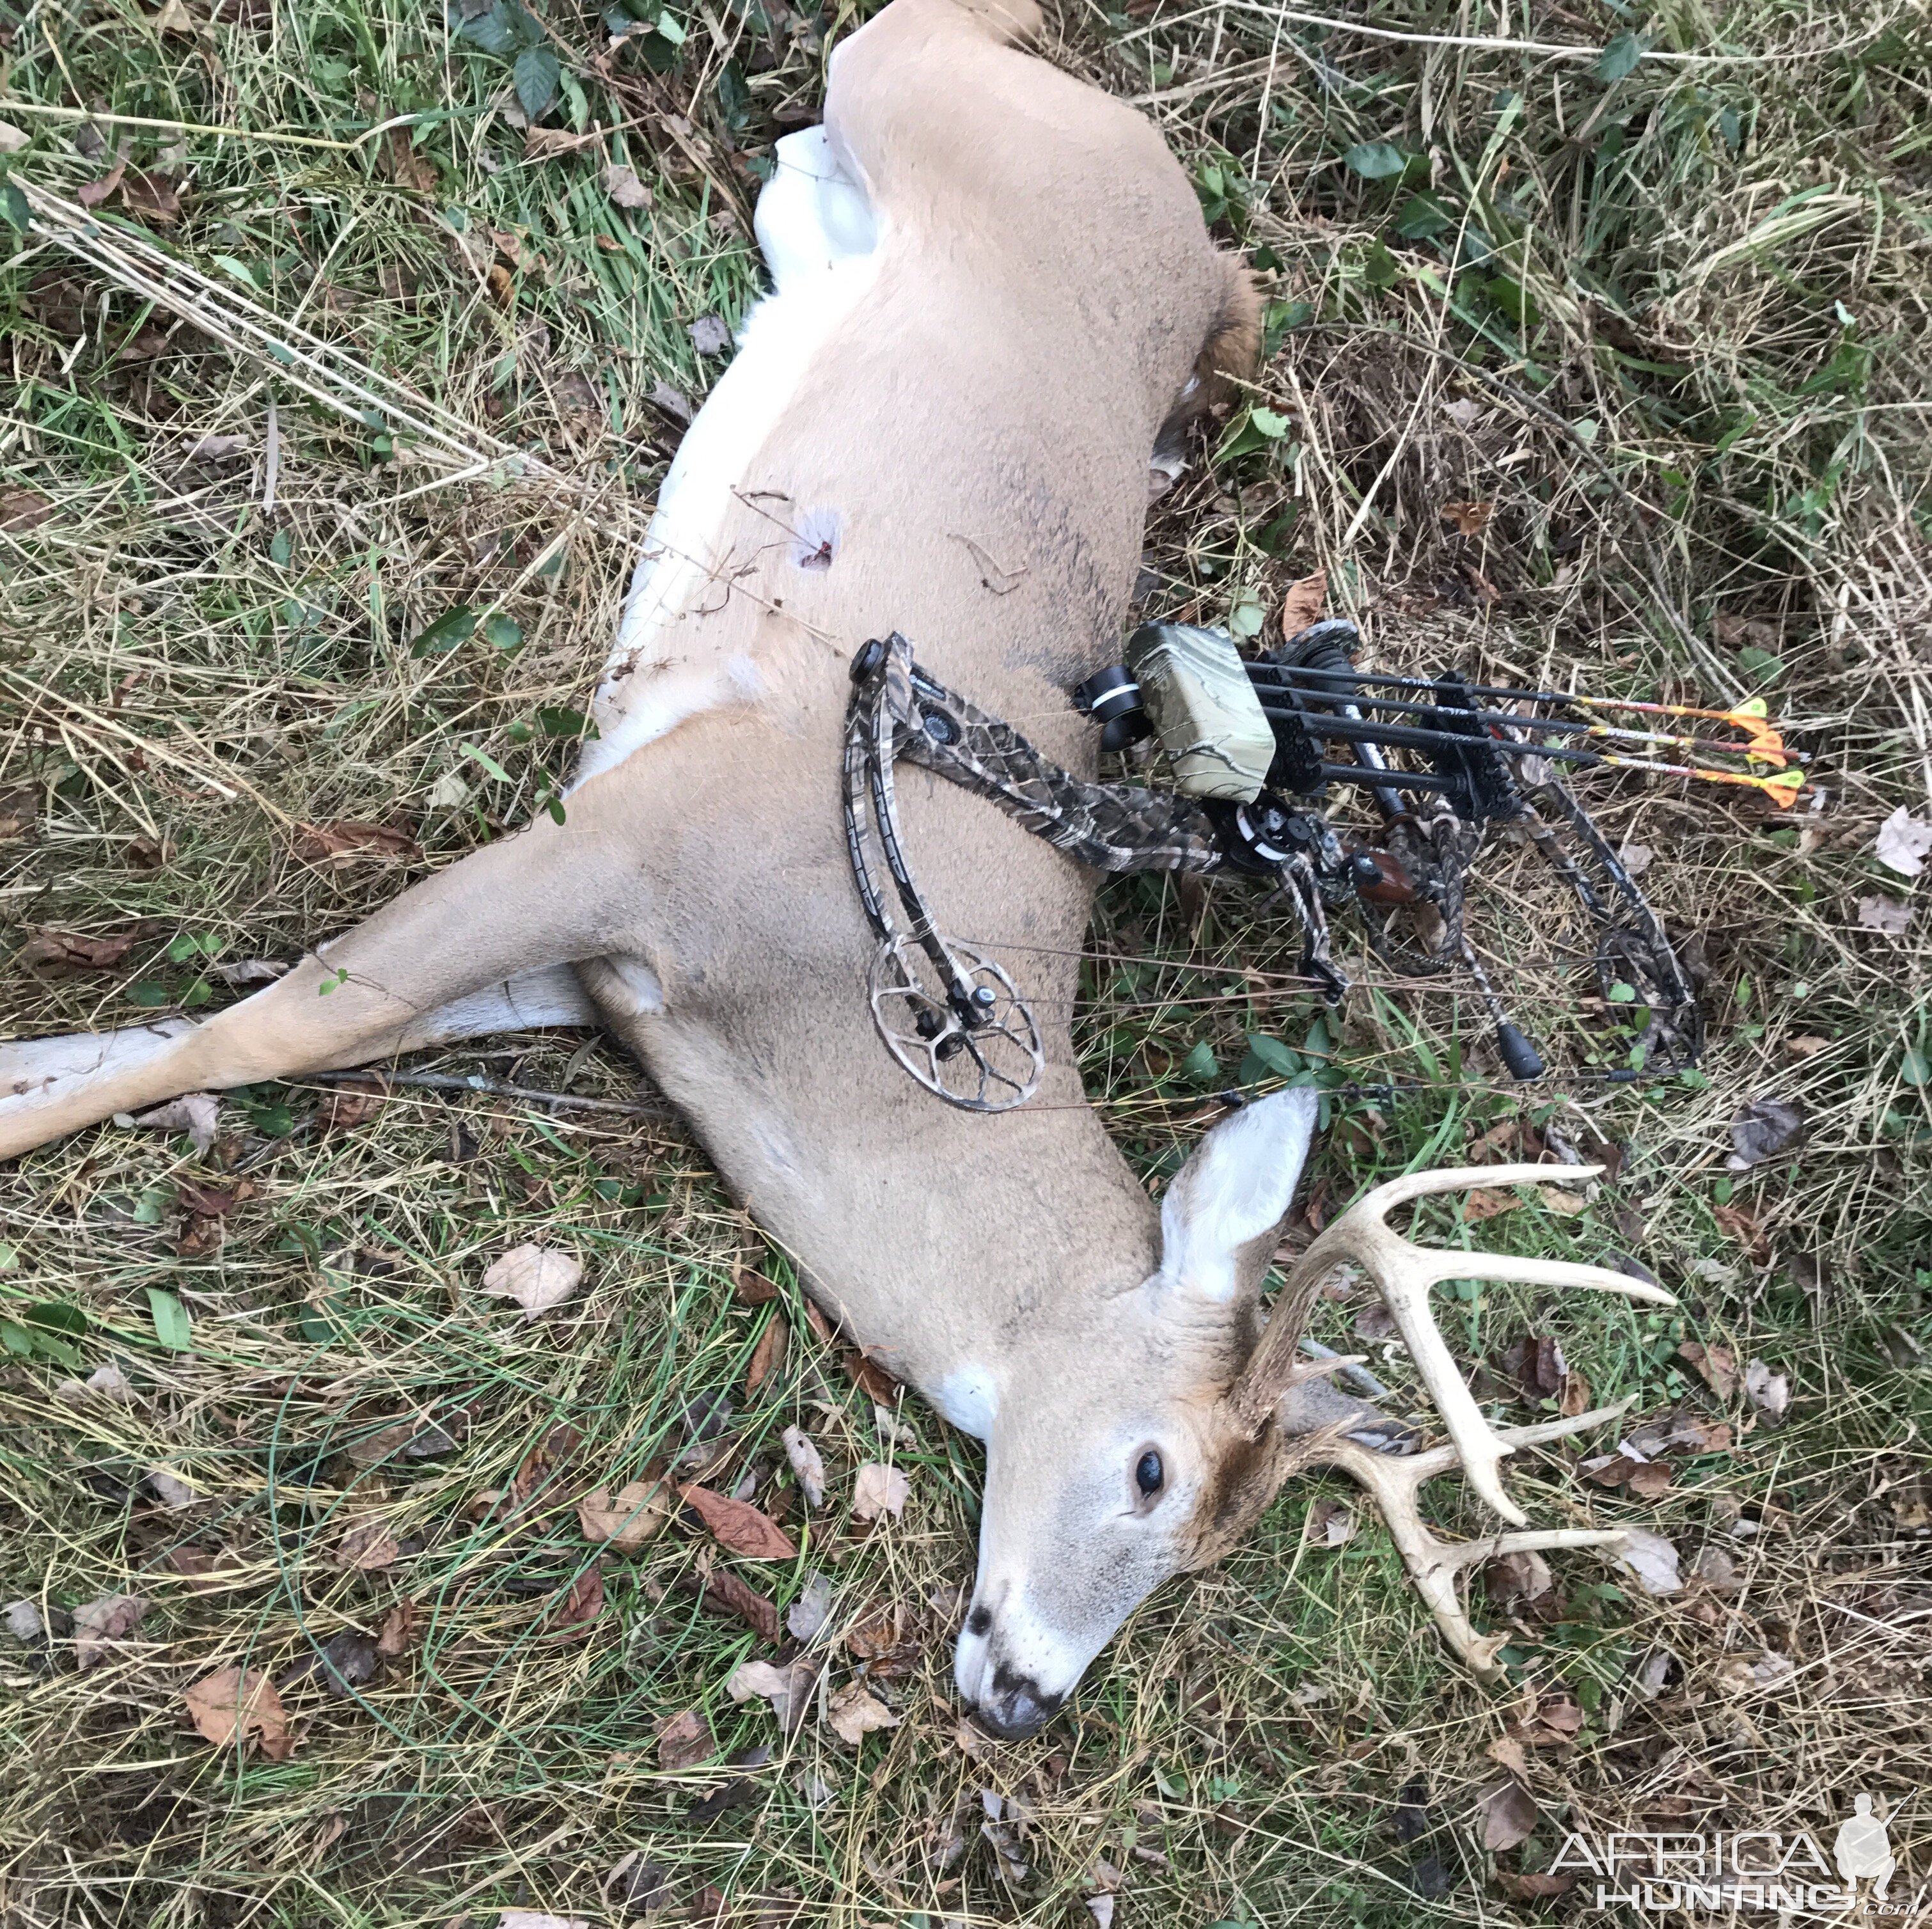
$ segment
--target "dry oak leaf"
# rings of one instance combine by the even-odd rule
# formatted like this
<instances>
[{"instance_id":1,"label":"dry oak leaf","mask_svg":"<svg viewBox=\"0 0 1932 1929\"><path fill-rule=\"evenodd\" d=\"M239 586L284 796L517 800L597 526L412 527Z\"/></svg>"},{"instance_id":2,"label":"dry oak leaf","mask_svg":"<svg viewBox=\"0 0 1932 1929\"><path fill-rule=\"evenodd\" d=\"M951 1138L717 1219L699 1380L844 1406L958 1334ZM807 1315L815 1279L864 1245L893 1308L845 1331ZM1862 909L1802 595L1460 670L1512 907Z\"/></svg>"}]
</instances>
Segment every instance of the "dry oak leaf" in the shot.
<instances>
[{"instance_id":1,"label":"dry oak leaf","mask_svg":"<svg viewBox=\"0 0 1932 1929\"><path fill-rule=\"evenodd\" d=\"M341 1082L326 1094L317 1111L317 1122L324 1131L353 1130L379 1114L386 1096L386 1088L380 1079L372 1076Z\"/></svg>"},{"instance_id":2,"label":"dry oak leaf","mask_svg":"<svg viewBox=\"0 0 1932 1929\"><path fill-rule=\"evenodd\" d=\"M369 1522L350 1528L344 1535L338 1549L338 1564L347 1568L364 1572L378 1571L392 1566L400 1556L400 1545L381 1522Z\"/></svg>"},{"instance_id":3,"label":"dry oak leaf","mask_svg":"<svg viewBox=\"0 0 1932 1929\"><path fill-rule=\"evenodd\" d=\"M218 1747L226 1747L238 1738L258 1737L263 1754L274 1760L285 1759L294 1744L288 1718L280 1698L266 1672L230 1667L203 1678L184 1691L183 1699L194 1725L203 1738Z\"/></svg>"},{"instance_id":4,"label":"dry oak leaf","mask_svg":"<svg viewBox=\"0 0 1932 1929\"><path fill-rule=\"evenodd\" d=\"M660 1765L674 1772L690 1768L710 1760L716 1751L713 1736L702 1715L695 1709L684 1711L665 1719L657 1730L657 1749Z\"/></svg>"},{"instance_id":5,"label":"dry oak leaf","mask_svg":"<svg viewBox=\"0 0 1932 1929\"><path fill-rule=\"evenodd\" d=\"M1747 1366L1743 1383L1749 1401L1774 1423L1781 1420L1788 1408L1790 1396L1790 1382L1787 1376L1773 1372L1766 1363L1757 1358Z\"/></svg>"},{"instance_id":6,"label":"dry oak leaf","mask_svg":"<svg viewBox=\"0 0 1932 1929\"><path fill-rule=\"evenodd\" d=\"M10 123L0 121L0 154L10 154L21 152L31 144L31 136L18 128Z\"/></svg>"},{"instance_id":7,"label":"dry oak leaf","mask_svg":"<svg viewBox=\"0 0 1932 1929\"><path fill-rule=\"evenodd\" d=\"M337 820L320 825L298 824L293 845L296 856L306 862L319 862L342 858L380 856L419 862L423 854L413 837L405 831L379 824L350 820Z\"/></svg>"},{"instance_id":8,"label":"dry oak leaf","mask_svg":"<svg viewBox=\"0 0 1932 1929\"><path fill-rule=\"evenodd\" d=\"M152 1605L145 1597L118 1594L103 1596L74 1610L73 1622L77 1668L84 1671L110 1660L114 1642L139 1626Z\"/></svg>"},{"instance_id":9,"label":"dry oak leaf","mask_svg":"<svg viewBox=\"0 0 1932 1929\"><path fill-rule=\"evenodd\" d=\"M799 1726L808 1706L818 1670L813 1663L800 1659L780 1668L763 1660L749 1660L741 1664L726 1682L727 1692L734 1701L740 1703L756 1695L770 1702L784 1733L789 1735Z\"/></svg>"},{"instance_id":10,"label":"dry oak leaf","mask_svg":"<svg viewBox=\"0 0 1932 1929\"><path fill-rule=\"evenodd\" d=\"M1462 536L1472 538L1481 535L1493 514L1494 503L1485 501L1454 500L1443 503L1440 514L1451 524Z\"/></svg>"},{"instance_id":11,"label":"dry oak leaf","mask_svg":"<svg viewBox=\"0 0 1932 1929\"><path fill-rule=\"evenodd\" d=\"M571 1254L531 1243L514 1247L494 1262L484 1275L482 1289L488 1294L512 1299L523 1309L526 1322L570 1298L577 1290L583 1276L583 1265Z\"/></svg>"},{"instance_id":12,"label":"dry oak leaf","mask_svg":"<svg viewBox=\"0 0 1932 1929\"><path fill-rule=\"evenodd\" d=\"M1714 1394L1720 1398L1729 1399L1736 1393L1739 1381L1735 1355L1726 1348L1686 1340L1678 1347L1678 1355L1692 1366Z\"/></svg>"},{"instance_id":13,"label":"dry oak leaf","mask_svg":"<svg viewBox=\"0 0 1932 1929\"><path fill-rule=\"evenodd\" d=\"M775 1521L751 1504L692 1484L679 1490L682 1499L695 1510L713 1536L728 1550L746 1558L760 1560L790 1560L796 1558L798 1548Z\"/></svg>"},{"instance_id":14,"label":"dry oak leaf","mask_svg":"<svg viewBox=\"0 0 1932 1929\"><path fill-rule=\"evenodd\" d=\"M1310 1538L1318 1545L1329 1548L1342 1546L1354 1538L1358 1524L1354 1513L1346 1503L1326 1498L1316 1502L1308 1516Z\"/></svg>"},{"instance_id":15,"label":"dry oak leaf","mask_svg":"<svg viewBox=\"0 0 1932 1929\"><path fill-rule=\"evenodd\" d=\"M1714 1207L1713 1216L1719 1226L1744 1246L1749 1258L1756 1264L1768 1264L1771 1256L1770 1241L1756 1220L1742 1208L1728 1204Z\"/></svg>"},{"instance_id":16,"label":"dry oak leaf","mask_svg":"<svg viewBox=\"0 0 1932 1929\"><path fill-rule=\"evenodd\" d=\"M766 1304L782 1297L781 1286L765 1275L748 1268L740 1268L734 1276L734 1294L741 1304L751 1306Z\"/></svg>"},{"instance_id":17,"label":"dry oak leaf","mask_svg":"<svg viewBox=\"0 0 1932 1929\"><path fill-rule=\"evenodd\" d=\"M1517 1208L1524 1203L1516 1194L1479 1187L1472 1189L1462 1198L1462 1216L1468 1223L1478 1223Z\"/></svg>"},{"instance_id":18,"label":"dry oak leaf","mask_svg":"<svg viewBox=\"0 0 1932 1929\"><path fill-rule=\"evenodd\" d=\"M631 166L612 162L604 167L601 178L605 194L613 204L626 209L649 209L653 206L653 197L649 188L641 181Z\"/></svg>"},{"instance_id":19,"label":"dry oak leaf","mask_svg":"<svg viewBox=\"0 0 1932 1929\"><path fill-rule=\"evenodd\" d=\"M1932 851L1932 822L1916 818L1905 806L1898 806L1880 828L1872 853L1884 866L1905 878L1916 878L1924 872L1925 856Z\"/></svg>"},{"instance_id":20,"label":"dry oak leaf","mask_svg":"<svg viewBox=\"0 0 1932 1929\"><path fill-rule=\"evenodd\" d=\"M412 1599L405 1598L397 1602L388 1612L378 1632L375 1648L379 1654L392 1658L404 1655L413 1644L419 1611Z\"/></svg>"},{"instance_id":21,"label":"dry oak leaf","mask_svg":"<svg viewBox=\"0 0 1932 1929\"><path fill-rule=\"evenodd\" d=\"M1802 1140L1808 1123L1804 1106L1794 1100L1759 1100L1742 1108L1731 1120L1729 1129L1734 1150L1725 1161L1729 1172L1743 1172L1791 1149Z\"/></svg>"},{"instance_id":22,"label":"dry oak leaf","mask_svg":"<svg viewBox=\"0 0 1932 1929\"><path fill-rule=\"evenodd\" d=\"M33 490L15 489L0 491L0 533L21 534L34 529L53 515L56 506L50 499Z\"/></svg>"},{"instance_id":23,"label":"dry oak leaf","mask_svg":"<svg viewBox=\"0 0 1932 1929\"><path fill-rule=\"evenodd\" d=\"M622 1487L614 1500L607 1488L598 1487L578 1501L577 1509L580 1528L588 1540L607 1544L621 1554L636 1552L657 1534L673 1513L662 1482L634 1481Z\"/></svg>"},{"instance_id":24,"label":"dry oak leaf","mask_svg":"<svg viewBox=\"0 0 1932 1929\"><path fill-rule=\"evenodd\" d=\"M127 212L161 224L171 224L179 219L182 211L176 180L165 174L136 172L128 172L121 183L122 205Z\"/></svg>"},{"instance_id":25,"label":"dry oak leaf","mask_svg":"<svg viewBox=\"0 0 1932 1929\"><path fill-rule=\"evenodd\" d=\"M894 1714L860 1682L854 1681L832 1695L827 1705L826 1720L837 1736L848 1744L856 1748L867 1733L897 1726L902 1718Z\"/></svg>"},{"instance_id":26,"label":"dry oak leaf","mask_svg":"<svg viewBox=\"0 0 1932 1929\"><path fill-rule=\"evenodd\" d=\"M1540 1819L1540 1811L1526 1790L1514 1780L1505 1780L1494 1786L1478 1798L1482 1818L1481 1845L1486 1851L1501 1852L1517 1847L1533 1834Z\"/></svg>"},{"instance_id":27,"label":"dry oak leaf","mask_svg":"<svg viewBox=\"0 0 1932 1929\"><path fill-rule=\"evenodd\" d=\"M907 1476L901 1471L879 1462L866 1462L857 1469L854 1480L853 1511L857 1520L874 1521L884 1513L896 1520L901 1517L910 1490Z\"/></svg>"},{"instance_id":28,"label":"dry oak leaf","mask_svg":"<svg viewBox=\"0 0 1932 1929\"><path fill-rule=\"evenodd\" d=\"M1911 905L1881 893L1860 898L1856 902L1858 926L1892 937L1903 937L1908 931L1911 920Z\"/></svg>"},{"instance_id":29,"label":"dry oak leaf","mask_svg":"<svg viewBox=\"0 0 1932 1929\"><path fill-rule=\"evenodd\" d=\"M774 1310L753 1352L748 1370L745 1389L747 1397L754 1394L768 1381L782 1372L788 1348L788 1328L782 1315Z\"/></svg>"},{"instance_id":30,"label":"dry oak leaf","mask_svg":"<svg viewBox=\"0 0 1932 1929\"><path fill-rule=\"evenodd\" d=\"M726 1568L714 1565L707 1574L693 1576L686 1585L707 1607L714 1600L748 1624L766 1640L776 1645L781 1634L776 1604L758 1592Z\"/></svg>"},{"instance_id":31,"label":"dry oak leaf","mask_svg":"<svg viewBox=\"0 0 1932 1929\"><path fill-rule=\"evenodd\" d=\"M602 1612L606 1601L599 1561L575 1578L565 1592L550 1622L560 1640L572 1640L584 1637L590 1633L590 1625Z\"/></svg>"},{"instance_id":32,"label":"dry oak leaf","mask_svg":"<svg viewBox=\"0 0 1932 1929\"><path fill-rule=\"evenodd\" d=\"M510 1908L500 1910L494 1929L593 1929L587 1918L560 1916L549 1913Z\"/></svg>"},{"instance_id":33,"label":"dry oak leaf","mask_svg":"<svg viewBox=\"0 0 1932 1929\"><path fill-rule=\"evenodd\" d=\"M1633 1574L1646 1593L1659 1597L1681 1591L1682 1585L1678 1570L1678 1552L1674 1544L1664 1538L1639 1528L1624 1530L1621 1546L1610 1549L1612 1559Z\"/></svg>"},{"instance_id":34,"label":"dry oak leaf","mask_svg":"<svg viewBox=\"0 0 1932 1929\"><path fill-rule=\"evenodd\" d=\"M1328 578L1324 569L1292 584L1286 592L1280 614L1280 628L1286 640L1321 620L1327 602Z\"/></svg>"},{"instance_id":35,"label":"dry oak leaf","mask_svg":"<svg viewBox=\"0 0 1932 1929\"><path fill-rule=\"evenodd\" d=\"M98 938L45 928L37 928L32 932L15 961L20 966L68 972L110 969L116 965L139 940L139 932Z\"/></svg>"}]
</instances>

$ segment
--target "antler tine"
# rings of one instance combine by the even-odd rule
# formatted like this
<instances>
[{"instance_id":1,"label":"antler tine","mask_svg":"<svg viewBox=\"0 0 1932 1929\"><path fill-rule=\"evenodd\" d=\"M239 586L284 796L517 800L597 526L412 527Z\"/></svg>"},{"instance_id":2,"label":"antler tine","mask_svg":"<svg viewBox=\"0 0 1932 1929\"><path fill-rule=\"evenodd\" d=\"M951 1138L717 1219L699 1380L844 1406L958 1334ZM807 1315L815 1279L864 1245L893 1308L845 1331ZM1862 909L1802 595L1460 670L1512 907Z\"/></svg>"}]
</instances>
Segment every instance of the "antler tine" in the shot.
<instances>
[{"instance_id":1,"label":"antler tine","mask_svg":"<svg viewBox=\"0 0 1932 1929\"><path fill-rule=\"evenodd\" d=\"M1504 1675L1496 1658L1508 1636L1478 1635L1458 1592L1458 1576L1467 1568L1507 1554L1614 1545L1624 1538L1621 1530L1557 1529L1501 1534L1466 1543L1445 1543L1430 1532L1420 1517L1420 1490L1426 1480L1451 1470L1457 1462L1454 1445L1406 1457L1382 1454L1339 1435L1310 1450L1308 1464L1334 1464L1370 1494L1418 1590L1450 1647L1479 1678L1493 1684ZM1622 1414L1634 1403L1634 1398L1574 1418L1504 1430L1502 1436L1511 1447L1533 1444L1580 1432Z\"/></svg>"}]
</instances>

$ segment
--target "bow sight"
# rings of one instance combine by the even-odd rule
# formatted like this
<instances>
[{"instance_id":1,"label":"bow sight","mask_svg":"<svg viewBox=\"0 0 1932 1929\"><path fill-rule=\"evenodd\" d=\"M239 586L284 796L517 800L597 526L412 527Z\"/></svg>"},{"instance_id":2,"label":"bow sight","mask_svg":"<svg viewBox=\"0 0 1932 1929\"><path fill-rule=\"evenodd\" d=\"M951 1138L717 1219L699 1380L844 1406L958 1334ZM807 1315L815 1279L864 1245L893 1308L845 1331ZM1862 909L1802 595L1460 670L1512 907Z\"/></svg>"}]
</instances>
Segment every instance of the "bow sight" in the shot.
<instances>
[{"instance_id":1,"label":"bow sight","mask_svg":"<svg viewBox=\"0 0 1932 1929\"><path fill-rule=\"evenodd\" d=\"M849 854L866 913L878 940L868 988L875 1023L890 1051L922 1086L967 1110L1004 1111L1034 1091L1044 1063L1034 1014L997 958L938 932L906 861L893 796L892 764L903 757L973 790L1077 860L1106 872L1232 872L1269 881L1298 916L1304 940L1299 969L1333 1003L1348 989L1330 954L1329 914L1352 907L1378 956L1407 976L1466 971L1492 1019L1498 1056L1519 1080L1543 1075L1542 1055L1508 1014L1465 929L1465 892L1473 861L1498 830L1526 838L1569 885L1596 934L1593 964L1603 996L1646 1009L1642 1063L1650 1071L1688 1068L1701 1048L1701 1019L1690 982L1656 912L1558 773L1564 767L1614 767L1758 790L1787 808L1804 783L1800 764L1756 705L1730 712L1472 684L1450 673L1430 680L1357 671L1354 625L1319 622L1258 661L1244 662L1226 632L1173 624L1144 625L1129 640L1124 662L1090 676L1072 694L1101 728L1102 749L1119 752L1151 735L1163 752L1175 789L1084 782L1051 763L1018 734L925 674L901 635L866 644L854 661L846 730L844 811ZM1372 801L1379 835L1327 814L1331 786L1360 786ZM1599 720L1602 711L1712 724L1730 735L1632 728ZM873 872L881 851L908 926L897 929Z\"/></svg>"}]
</instances>

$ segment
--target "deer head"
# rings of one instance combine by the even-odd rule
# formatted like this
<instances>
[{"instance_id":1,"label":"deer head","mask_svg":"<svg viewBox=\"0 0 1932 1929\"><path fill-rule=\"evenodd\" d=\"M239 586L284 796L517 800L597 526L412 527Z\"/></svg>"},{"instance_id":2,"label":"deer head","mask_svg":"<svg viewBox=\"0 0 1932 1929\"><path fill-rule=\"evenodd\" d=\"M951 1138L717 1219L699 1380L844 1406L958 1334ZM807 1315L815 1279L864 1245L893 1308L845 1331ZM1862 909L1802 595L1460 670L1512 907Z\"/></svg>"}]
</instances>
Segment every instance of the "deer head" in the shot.
<instances>
[{"instance_id":1,"label":"deer head","mask_svg":"<svg viewBox=\"0 0 1932 1929\"><path fill-rule=\"evenodd\" d=\"M1460 1461L1483 1497L1511 1521L1522 1521L1496 1475L1500 1457L1519 1445L1598 1424L1604 1412L1506 1436L1490 1428L1458 1375L1426 1309L1430 1285L1468 1275L1594 1288L1667 1304L1660 1290L1592 1267L1424 1250L1388 1230L1383 1214L1421 1192L1526 1178L1533 1167L1428 1174L1379 1187L1330 1226L1292 1270L1264 1330L1258 1315L1260 1291L1311 1144L1317 1110L1313 1092L1291 1090L1246 1107L1211 1130L1170 1187L1161 1210L1160 1266L1137 1288L1079 1317L1079 1331L1045 1318L987 1405L988 1470L976 1584L956 1652L956 1679L986 1725L1006 1737L1029 1733L1051 1715L1132 1608L1167 1576L1213 1564L1239 1540L1298 1467L1332 1462L1370 1486L1450 1644L1480 1672L1492 1671L1493 1648L1476 1636L1456 1599L1454 1576L1474 1561L1524 1548L1604 1545L1616 1534L1569 1530L1449 1546L1422 1528L1415 1490ZM1426 1454L1392 1457L1348 1435L1377 1413L1334 1390L1325 1377L1348 1360L1299 1361L1295 1350L1310 1301L1339 1264L1359 1264L1384 1294L1454 1444Z\"/></svg>"}]
</instances>

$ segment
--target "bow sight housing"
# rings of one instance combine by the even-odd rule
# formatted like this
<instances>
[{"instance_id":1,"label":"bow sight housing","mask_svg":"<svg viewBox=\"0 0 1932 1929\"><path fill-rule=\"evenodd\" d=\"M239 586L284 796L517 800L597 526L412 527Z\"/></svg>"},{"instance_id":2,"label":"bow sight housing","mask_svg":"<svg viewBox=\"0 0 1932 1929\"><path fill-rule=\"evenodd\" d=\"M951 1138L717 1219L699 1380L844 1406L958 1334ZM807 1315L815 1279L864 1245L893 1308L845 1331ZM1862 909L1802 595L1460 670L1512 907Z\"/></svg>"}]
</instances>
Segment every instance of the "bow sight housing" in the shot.
<instances>
[{"instance_id":1,"label":"bow sight housing","mask_svg":"<svg viewBox=\"0 0 1932 1929\"><path fill-rule=\"evenodd\" d=\"M1658 916L1586 812L1556 773L1561 765L1610 766L1758 789L1787 806L1803 778L1759 705L1726 712L1471 684L1450 672L1432 679L1379 676L1354 669L1355 626L1333 620L1306 628L1270 655L1246 661L1226 632L1167 622L1144 625L1130 638L1122 663L1096 673L1072 693L1111 752L1156 739L1174 788L1083 782L1049 762L1017 732L926 675L901 635L866 644L854 662L844 759L847 843L861 898L879 942L868 988L876 1024L892 1054L923 1085L953 1105L990 1112L1022 1104L1036 1088L1042 1064L1038 1028L1011 977L994 958L938 932L906 861L892 797L892 765L902 755L972 790L1078 860L1104 871L1230 872L1270 880L1298 917L1304 940L1299 970L1334 1002L1348 986L1330 958L1329 914L1352 908L1378 957L1406 976L1465 971L1492 1018L1498 1057L1519 1080L1542 1075L1543 1057L1508 1015L1463 926L1469 866L1493 832L1505 826L1533 844L1570 886L1597 934L1593 963L1604 997L1644 1008L1641 1064L1649 1071L1687 1068L1701 1047L1701 1021L1690 982ZM1730 738L1639 729L1596 720L1604 710L1712 722L1734 733ZM1328 818L1328 792L1338 784L1366 790L1379 835ZM910 928L898 931L872 871L881 851ZM1622 747L1685 751L1694 761L1667 764Z\"/></svg>"}]
</instances>

